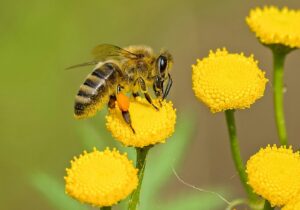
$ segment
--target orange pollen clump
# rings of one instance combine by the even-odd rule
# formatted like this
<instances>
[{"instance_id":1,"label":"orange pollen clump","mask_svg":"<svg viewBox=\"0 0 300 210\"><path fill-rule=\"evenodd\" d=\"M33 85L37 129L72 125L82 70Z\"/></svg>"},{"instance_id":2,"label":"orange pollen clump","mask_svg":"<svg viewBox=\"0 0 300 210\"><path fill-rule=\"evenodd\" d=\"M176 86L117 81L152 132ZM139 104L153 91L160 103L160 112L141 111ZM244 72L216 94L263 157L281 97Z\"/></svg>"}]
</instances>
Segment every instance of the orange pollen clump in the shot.
<instances>
[{"instance_id":1,"label":"orange pollen clump","mask_svg":"<svg viewBox=\"0 0 300 210\"><path fill-rule=\"evenodd\" d=\"M119 107L121 111L128 111L129 109L130 101L129 103L129 98L125 95L122 93L118 93L116 98L117 98L118 107Z\"/></svg>"}]
</instances>

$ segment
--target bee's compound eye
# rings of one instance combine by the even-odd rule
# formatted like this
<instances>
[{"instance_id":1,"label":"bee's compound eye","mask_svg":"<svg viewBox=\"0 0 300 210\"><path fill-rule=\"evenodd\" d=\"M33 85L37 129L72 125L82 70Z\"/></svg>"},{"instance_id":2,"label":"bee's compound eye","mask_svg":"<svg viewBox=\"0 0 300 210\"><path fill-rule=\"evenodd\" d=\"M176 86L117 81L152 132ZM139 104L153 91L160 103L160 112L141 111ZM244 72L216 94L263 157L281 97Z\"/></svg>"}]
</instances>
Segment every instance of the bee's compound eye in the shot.
<instances>
[{"instance_id":1,"label":"bee's compound eye","mask_svg":"<svg viewBox=\"0 0 300 210\"><path fill-rule=\"evenodd\" d=\"M165 69L166 70L168 62L166 57L161 55L160 57L159 55L158 62L158 68L160 72L160 73L164 73Z\"/></svg>"}]
</instances>

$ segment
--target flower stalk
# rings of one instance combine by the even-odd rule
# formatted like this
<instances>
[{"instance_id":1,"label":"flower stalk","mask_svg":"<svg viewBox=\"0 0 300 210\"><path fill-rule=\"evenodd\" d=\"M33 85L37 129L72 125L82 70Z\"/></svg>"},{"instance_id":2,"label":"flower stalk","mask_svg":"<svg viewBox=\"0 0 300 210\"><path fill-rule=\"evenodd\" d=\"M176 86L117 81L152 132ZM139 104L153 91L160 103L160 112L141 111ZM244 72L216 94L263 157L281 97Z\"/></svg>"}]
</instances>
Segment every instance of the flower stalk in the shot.
<instances>
[{"instance_id":1,"label":"flower stalk","mask_svg":"<svg viewBox=\"0 0 300 210\"><path fill-rule=\"evenodd\" d=\"M247 183L247 176L243 162L241 157L239 145L236 132L236 127L235 123L234 112L236 110L226 110L225 113L227 124L230 140L231 151L235 166L240 178L240 180L247 194L250 203L252 203L256 202L257 198L257 197L253 192L251 188Z\"/></svg>"},{"instance_id":2,"label":"flower stalk","mask_svg":"<svg viewBox=\"0 0 300 210\"><path fill-rule=\"evenodd\" d=\"M274 206L273 208L270 203L266 200L265 201L265 202L263 210L274 210Z\"/></svg>"},{"instance_id":3,"label":"flower stalk","mask_svg":"<svg viewBox=\"0 0 300 210\"><path fill-rule=\"evenodd\" d=\"M140 194L142 183L144 175L145 168L146 164L146 158L149 150L152 146L153 145L149 146L148 146L141 148L136 147L137 158L136 163L136 167L139 171L138 172L138 176L139 182L136 190L133 192L129 201L128 210L136 210L138 203L139 205Z\"/></svg>"},{"instance_id":4,"label":"flower stalk","mask_svg":"<svg viewBox=\"0 0 300 210\"><path fill-rule=\"evenodd\" d=\"M287 140L287 133L286 129L284 112L283 101L284 87L283 83L283 79L284 71L283 73L284 65L284 61L287 54L286 52L283 52L279 50L274 49L272 50L273 54L273 66L274 70L273 75L273 85L274 103L274 107L276 123L279 140L281 145L287 145L288 141Z\"/></svg>"},{"instance_id":5,"label":"flower stalk","mask_svg":"<svg viewBox=\"0 0 300 210\"><path fill-rule=\"evenodd\" d=\"M105 207L101 207L100 210L111 210L111 206L103 206Z\"/></svg>"}]
</instances>

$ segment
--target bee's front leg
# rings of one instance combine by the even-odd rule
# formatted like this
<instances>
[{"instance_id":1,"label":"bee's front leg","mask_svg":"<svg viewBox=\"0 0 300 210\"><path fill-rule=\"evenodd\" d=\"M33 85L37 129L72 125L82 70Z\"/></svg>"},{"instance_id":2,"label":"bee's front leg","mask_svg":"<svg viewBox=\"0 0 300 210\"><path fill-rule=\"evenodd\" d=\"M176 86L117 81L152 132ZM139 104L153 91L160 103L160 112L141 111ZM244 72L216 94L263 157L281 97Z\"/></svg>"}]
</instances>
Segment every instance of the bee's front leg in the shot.
<instances>
[{"instance_id":1,"label":"bee's front leg","mask_svg":"<svg viewBox=\"0 0 300 210\"><path fill-rule=\"evenodd\" d=\"M160 99L159 100L160 107L162 107L162 102L161 104L164 88L164 81L160 79L162 78L157 76L155 79L155 80L153 84L153 90L155 94L156 97Z\"/></svg>"},{"instance_id":2,"label":"bee's front leg","mask_svg":"<svg viewBox=\"0 0 300 210\"><path fill-rule=\"evenodd\" d=\"M165 99L168 95L173 83L173 81L170 74L168 74L168 81L165 92L163 94L163 99Z\"/></svg>"},{"instance_id":3,"label":"bee's front leg","mask_svg":"<svg viewBox=\"0 0 300 210\"><path fill-rule=\"evenodd\" d=\"M155 94L157 98L161 98L163 94L164 88L164 80L160 79L162 78L158 76L155 79L155 80L153 84L153 89Z\"/></svg>"}]
</instances>

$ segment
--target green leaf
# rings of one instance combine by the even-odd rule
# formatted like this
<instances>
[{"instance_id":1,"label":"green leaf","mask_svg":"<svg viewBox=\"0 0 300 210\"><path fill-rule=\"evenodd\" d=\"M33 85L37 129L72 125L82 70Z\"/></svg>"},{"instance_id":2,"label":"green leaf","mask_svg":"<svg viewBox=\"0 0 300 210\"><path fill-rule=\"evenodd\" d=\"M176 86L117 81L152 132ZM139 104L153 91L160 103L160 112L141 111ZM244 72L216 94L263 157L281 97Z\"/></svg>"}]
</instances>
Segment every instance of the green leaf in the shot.
<instances>
[{"instance_id":1,"label":"green leaf","mask_svg":"<svg viewBox=\"0 0 300 210\"><path fill-rule=\"evenodd\" d=\"M204 193L198 192L197 193L187 194L174 198L165 205L160 205L153 208L159 210L159 209L168 210L198 210L203 209L207 210L218 209L227 205L227 204L218 197L214 195L208 193L202 192Z\"/></svg>"},{"instance_id":2,"label":"green leaf","mask_svg":"<svg viewBox=\"0 0 300 210\"><path fill-rule=\"evenodd\" d=\"M63 184L58 181L54 178L47 174L40 172L34 174L30 176L30 180L33 186L42 194L46 197L49 202L50 203L58 210L88 210L88 207L76 201L69 197L65 194L65 190Z\"/></svg>"},{"instance_id":3,"label":"green leaf","mask_svg":"<svg viewBox=\"0 0 300 210\"><path fill-rule=\"evenodd\" d=\"M195 119L192 115L188 115L185 113L178 118L174 135L163 145L157 145L149 152L149 156L147 157L147 161L144 180L143 182L141 196L140 209L149 209L150 204L155 201L155 196L159 191L162 186L172 174L172 167L174 169L179 162L185 151L187 146L190 141L192 132L195 126Z\"/></svg>"}]
</instances>

